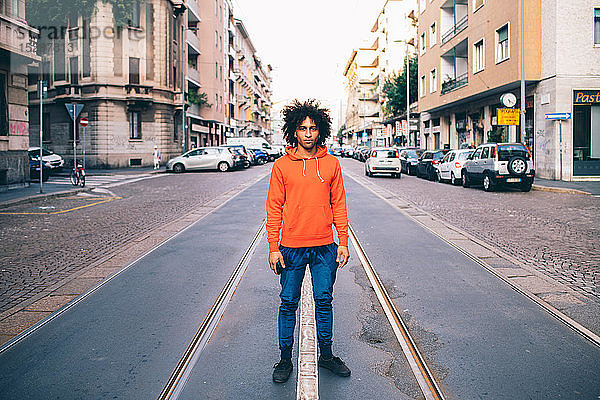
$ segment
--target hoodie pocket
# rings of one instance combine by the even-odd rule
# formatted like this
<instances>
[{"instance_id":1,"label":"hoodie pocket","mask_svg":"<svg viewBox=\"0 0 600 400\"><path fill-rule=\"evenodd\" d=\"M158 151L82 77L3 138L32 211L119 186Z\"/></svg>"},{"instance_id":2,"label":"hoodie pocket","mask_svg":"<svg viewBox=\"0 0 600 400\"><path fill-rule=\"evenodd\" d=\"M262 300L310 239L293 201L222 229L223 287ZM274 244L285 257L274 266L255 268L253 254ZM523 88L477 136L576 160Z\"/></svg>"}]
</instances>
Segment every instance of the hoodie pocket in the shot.
<instances>
[{"instance_id":1,"label":"hoodie pocket","mask_svg":"<svg viewBox=\"0 0 600 400\"><path fill-rule=\"evenodd\" d=\"M298 213L295 221L290 224L290 233L295 236L308 237L321 237L326 236L331 233L331 227L333 220L332 213L330 207L324 206L318 206L302 205L298 207Z\"/></svg>"}]
</instances>

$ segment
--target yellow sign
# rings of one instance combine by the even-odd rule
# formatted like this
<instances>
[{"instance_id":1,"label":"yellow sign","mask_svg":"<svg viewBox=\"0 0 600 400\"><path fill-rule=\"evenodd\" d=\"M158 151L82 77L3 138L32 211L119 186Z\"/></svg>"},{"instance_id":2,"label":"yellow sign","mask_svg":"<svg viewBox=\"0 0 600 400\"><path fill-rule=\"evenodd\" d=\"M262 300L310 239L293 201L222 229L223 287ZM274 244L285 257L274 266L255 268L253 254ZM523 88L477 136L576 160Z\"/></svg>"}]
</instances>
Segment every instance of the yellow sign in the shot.
<instances>
[{"instance_id":1,"label":"yellow sign","mask_svg":"<svg viewBox=\"0 0 600 400\"><path fill-rule=\"evenodd\" d=\"M519 125L519 109L500 108L496 111L498 111L498 125Z\"/></svg>"}]
</instances>

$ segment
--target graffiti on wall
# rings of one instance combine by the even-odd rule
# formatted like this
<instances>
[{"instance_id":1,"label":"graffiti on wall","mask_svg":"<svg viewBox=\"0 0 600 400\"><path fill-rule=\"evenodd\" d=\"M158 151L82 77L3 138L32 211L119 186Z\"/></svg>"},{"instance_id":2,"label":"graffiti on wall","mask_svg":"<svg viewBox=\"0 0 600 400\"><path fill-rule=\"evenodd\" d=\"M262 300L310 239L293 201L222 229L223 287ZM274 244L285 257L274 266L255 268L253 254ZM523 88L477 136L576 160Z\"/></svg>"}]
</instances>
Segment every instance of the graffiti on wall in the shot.
<instances>
[{"instance_id":1,"label":"graffiti on wall","mask_svg":"<svg viewBox=\"0 0 600 400\"><path fill-rule=\"evenodd\" d=\"M9 122L9 134L14 135L29 135L29 126L28 122Z\"/></svg>"}]
</instances>

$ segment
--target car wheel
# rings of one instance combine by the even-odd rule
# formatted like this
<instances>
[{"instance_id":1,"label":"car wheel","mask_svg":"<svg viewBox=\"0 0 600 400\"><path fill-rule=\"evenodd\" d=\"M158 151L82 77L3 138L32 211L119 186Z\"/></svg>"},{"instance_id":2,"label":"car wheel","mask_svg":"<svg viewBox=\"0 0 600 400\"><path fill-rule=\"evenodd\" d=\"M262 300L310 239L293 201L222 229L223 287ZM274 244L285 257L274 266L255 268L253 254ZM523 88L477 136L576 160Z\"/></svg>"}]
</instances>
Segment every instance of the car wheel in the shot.
<instances>
[{"instance_id":1,"label":"car wheel","mask_svg":"<svg viewBox=\"0 0 600 400\"><path fill-rule=\"evenodd\" d=\"M437 176L437 181L441 183L443 182L443 180L441 176L441 173L438 169L436 174Z\"/></svg>"},{"instance_id":2,"label":"car wheel","mask_svg":"<svg viewBox=\"0 0 600 400\"><path fill-rule=\"evenodd\" d=\"M453 172L451 172L451 184L453 185L457 185L457 183L458 183L456 178Z\"/></svg>"},{"instance_id":3,"label":"car wheel","mask_svg":"<svg viewBox=\"0 0 600 400\"><path fill-rule=\"evenodd\" d=\"M174 165L173 166L173 171L176 173L183 173L185 170L184 164L178 163Z\"/></svg>"},{"instance_id":4,"label":"car wheel","mask_svg":"<svg viewBox=\"0 0 600 400\"><path fill-rule=\"evenodd\" d=\"M490 192L494 191L495 187L495 186L490 177L488 173L484 176L483 183L483 187L486 192Z\"/></svg>"},{"instance_id":5,"label":"car wheel","mask_svg":"<svg viewBox=\"0 0 600 400\"><path fill-rule=\"evenodd\" d=\"M465 188L469 188L470 186L470 179L467 172L466 171L462 171L462 186Z\"/></svg>"},{"instance_id":6,"label":"car wheel","mask_svg":"<svg viewBox=\"0 0 600 400\"><path fill-rule=\"evenodd\" d=\"M521 183L520 190L523 192L528 192L530 191L532 187L532 183L523 183L522 185Z\"/></svg>"},{"instance_id":7,"label":"car wheel","mask_svg":"<svg viewBox=\"0 0 600 400\"><path fill-rule=\"evenodd\" d=\"M527 170L527 164L526 159L520 156L516 156L512 158L511 158L508 163L508 169L511 174L521 176L525 174Z\"/></svg>"},{"instance_id":8,"label":"car wheel","mask_svg":"<svg viewBox=\"0 0 600 400\"><path fill-rule=\"evenodd\" d=\"M395 174L395 178L400 179L401 177L401 172L399 172Z\"/></svg>"},{"instance_id":9,"label":"car wheel","mask_svg":"<svg viewBox=\"0 0 600 400\"><path fill-rule=\"evenodd\" d=\"M218 170L221 172L227 172L230 168L228 163L226 162L220 162L218 165Z\"/></svg>"}]
</instances>

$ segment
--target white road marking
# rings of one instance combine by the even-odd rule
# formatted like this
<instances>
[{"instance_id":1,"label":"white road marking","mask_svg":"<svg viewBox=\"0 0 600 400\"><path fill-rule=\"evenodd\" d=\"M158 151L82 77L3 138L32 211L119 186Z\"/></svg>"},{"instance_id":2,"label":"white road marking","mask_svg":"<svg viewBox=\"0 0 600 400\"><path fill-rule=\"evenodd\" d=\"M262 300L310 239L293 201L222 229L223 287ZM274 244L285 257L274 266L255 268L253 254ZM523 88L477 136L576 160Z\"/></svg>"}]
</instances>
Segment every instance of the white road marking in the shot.
<instances>
[{"instance_id":1,"label":"white road marking","mask_svg":"<svg viewBox=\"0 0 600 400\"><path fill-rule=\"evenodd\" d=\"M299 348L297 383L297 400L315 400L319 398L318 393L318 377L315 309L313 297L310 269L307 267L302 287L300 307Z\"/></svg>"}]
</instances>

